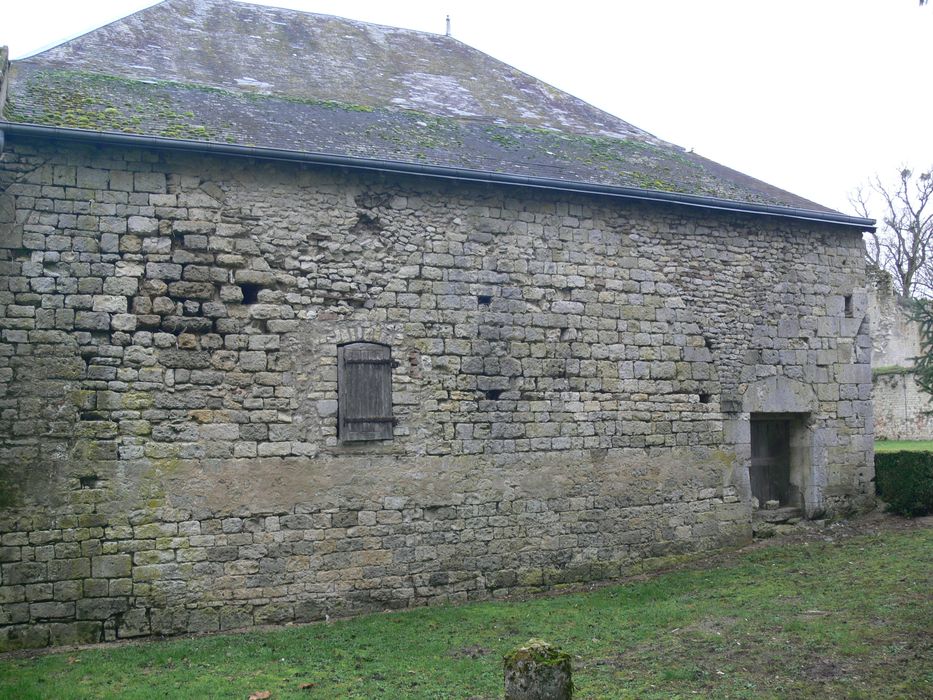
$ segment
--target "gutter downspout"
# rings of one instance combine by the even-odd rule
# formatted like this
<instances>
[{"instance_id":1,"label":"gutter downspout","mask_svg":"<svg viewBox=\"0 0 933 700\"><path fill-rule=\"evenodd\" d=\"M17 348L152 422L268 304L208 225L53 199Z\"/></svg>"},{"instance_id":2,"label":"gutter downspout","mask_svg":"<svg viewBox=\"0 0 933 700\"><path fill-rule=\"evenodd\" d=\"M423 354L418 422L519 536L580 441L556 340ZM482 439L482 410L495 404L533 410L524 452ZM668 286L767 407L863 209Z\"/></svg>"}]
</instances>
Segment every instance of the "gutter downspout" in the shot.
<instances>
[{"instance_id":1,"label":"gutter downspout","mask_svg":"<svg viewBox=\"0 0 933 700\"><path fill-rule=\"evenodd\" d=\"M540 177L518 175L445 166L434 166L402 161L356 157L272 148L129 134L15 123L0 120L0 144L3 131L16 135L129 146L311 164L379 172L420 176L477 183L508 185L581 194L591 194L638 201L662 202L704 209L834 224L857 228L861 231L875 231L875 220L838 213L762 204L739 202L712 197Z\"/></svg>"}]
</instances>

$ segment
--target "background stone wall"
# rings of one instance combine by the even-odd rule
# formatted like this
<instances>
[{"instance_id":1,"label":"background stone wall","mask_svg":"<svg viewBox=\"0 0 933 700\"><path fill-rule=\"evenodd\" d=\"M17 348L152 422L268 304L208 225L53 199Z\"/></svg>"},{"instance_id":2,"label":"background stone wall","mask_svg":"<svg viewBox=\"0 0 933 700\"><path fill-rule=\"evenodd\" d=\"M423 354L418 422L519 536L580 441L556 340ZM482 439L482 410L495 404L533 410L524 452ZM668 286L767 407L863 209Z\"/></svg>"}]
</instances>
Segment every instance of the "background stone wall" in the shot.
<instances>
[{"instance_id":1,"label":"background stone wall","mask_svg":"<svg viewBox=\"0 0 933 700\"><path fill-rule=\"evenodd\" d=\"M820 436L815 458L825 475L821 506L829 511L857 506L872 494L869 339L861 298L861 237L830 227L558 194L199 156L15 140L0 160L0 190L14 213L0 228L0 648L236 627L430 602L459 601L620 575L642 559L724 546L751 537L746 457L734 434L747 386L774 376L810 386L817 403L809 421ZM353 339L392 346L395 438L379 443L341 444L336 433L336 347Z\"/></svg>"},{"instance_id":2,"label":"background stone wall","mask_svg":"<svg viewBox=\"0 0 933 700\"><path fill-rule=\"evenodd\" d=\"M869 314L872 324L872 367L913 367L914 359L920 352L919 325L910 318L910 311L907 301L895 294L889 274L884 272L872 273L869 283Z\"/></svg>"},{"instance_id":3,"label":"background stone wall","mask_svg":"<svg viewBox=\"0 0 933 700\"><path fill-rule=\"evenodd\" d=\"M933 399L919 387L912 372L878 373L873 379L873 399L875 422L875 432L878 439L897 440L933 440Z\"/></svg>"},{"instance_id":4,"label":"background stone wall","mask_svg":"<svg viewBox=\"0 0 933 700\"><path fill-rule=\"evenodd\" d=\"M878 439L901 440L933 440L933 401L917 384L912 371L916 358L920 353L919 324L911 318L909 306L905 300L894 293L889 275L881 273L872 278L869 288L869 314L872 325L873 400L875 421L875 432Z\"/></svg>"}]
</instances>

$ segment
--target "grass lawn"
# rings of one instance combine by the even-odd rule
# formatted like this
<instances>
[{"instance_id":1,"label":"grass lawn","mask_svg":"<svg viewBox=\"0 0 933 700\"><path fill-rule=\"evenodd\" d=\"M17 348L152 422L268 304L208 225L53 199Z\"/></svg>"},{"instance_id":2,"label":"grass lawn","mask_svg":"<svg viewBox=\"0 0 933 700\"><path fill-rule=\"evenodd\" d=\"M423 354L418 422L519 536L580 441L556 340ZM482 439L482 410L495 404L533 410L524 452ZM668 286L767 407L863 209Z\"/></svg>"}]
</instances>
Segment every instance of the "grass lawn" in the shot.
<instances>
[{"instance_id":1,"label":"grass lawn","mask_svg":"<svg viewBox=\"0 0 933 700\"><path fill-rule=\"evenodd\" d=\"M917 451L926 452L933 452L933 440L917 441L904 441L883 440L875 442L875 452Z\"/></svg>"},{"instance_id":2,"label":"grass lawn","mask_svg":"<svg viewBox=\"0 0 933 700\"><path fill-rule=\"evenodd\" d=\"M574 678L579 698L933 698L933 527L884 517L880 526L847 533L835 527L807 537L706 558L705 562L598 590L519 602L499 602L415 610L278 630L130 645L113 645L62 653L0 658L0 698L248 698L251 693L269 691L272 698L500 698L502 654L533 636L557 643L574 655Z\"/></svg>"}]
</instances>

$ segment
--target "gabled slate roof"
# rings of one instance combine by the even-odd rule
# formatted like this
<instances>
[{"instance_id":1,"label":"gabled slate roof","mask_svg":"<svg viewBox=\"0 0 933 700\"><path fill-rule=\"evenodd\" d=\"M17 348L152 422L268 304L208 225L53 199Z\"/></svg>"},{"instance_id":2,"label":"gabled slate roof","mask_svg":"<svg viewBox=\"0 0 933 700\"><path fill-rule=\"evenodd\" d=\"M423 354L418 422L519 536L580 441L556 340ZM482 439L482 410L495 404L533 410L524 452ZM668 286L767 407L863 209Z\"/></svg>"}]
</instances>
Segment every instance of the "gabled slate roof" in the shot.
<instances>
[{"instance_id":1,"label":"gabled slate roof","mask_svg":"<svg viewBox=\"0 0 933 700\"><path fill-rule=\"evenodd\" d=\"M11 65L3 121L377 160L595 185L631 188L830 213L827 208L690 153L521 72L450 37L289 10L221 0L168 0Z\"/></svg>"}]
</instances>

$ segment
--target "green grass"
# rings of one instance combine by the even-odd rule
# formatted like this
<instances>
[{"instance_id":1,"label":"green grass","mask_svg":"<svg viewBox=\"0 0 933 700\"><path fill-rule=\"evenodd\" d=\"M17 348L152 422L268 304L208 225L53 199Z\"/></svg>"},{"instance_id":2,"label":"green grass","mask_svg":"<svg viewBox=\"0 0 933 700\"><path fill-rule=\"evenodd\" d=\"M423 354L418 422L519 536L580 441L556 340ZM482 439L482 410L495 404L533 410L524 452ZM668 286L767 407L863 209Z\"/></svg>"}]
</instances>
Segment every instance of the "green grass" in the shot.
<instances>
[{"instance_id":1,"label":"green grass","mask_svg":"<svg viewBox=\"0 0 933 700\"><path fill-rule=\"evenodd\" d=\"M917 441L907 441L881 440L875 442L875 452L884 452L911 451L928 452L933 451L933 440Z\"/></svg>"},{"instance_id":2,"label":"green grass","mask_svg":"<svg viewBox=\"0 0 933 700\"><path fill-rule=\"evenodd\" d=\"M933 697L933 528L918 528L755 549L705 564L590 592L518 602L497 602L374 615L331 623L238 634L0 659L0 698L245 698L257 691L270 691L273 698L499 698L502 692L501 661L504 653L534 636L554 642L574 656L574 681L580 698L908 698Z\"/></svg>"}]
</instances>

